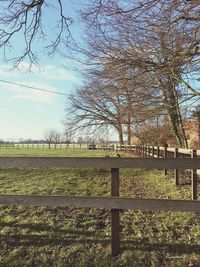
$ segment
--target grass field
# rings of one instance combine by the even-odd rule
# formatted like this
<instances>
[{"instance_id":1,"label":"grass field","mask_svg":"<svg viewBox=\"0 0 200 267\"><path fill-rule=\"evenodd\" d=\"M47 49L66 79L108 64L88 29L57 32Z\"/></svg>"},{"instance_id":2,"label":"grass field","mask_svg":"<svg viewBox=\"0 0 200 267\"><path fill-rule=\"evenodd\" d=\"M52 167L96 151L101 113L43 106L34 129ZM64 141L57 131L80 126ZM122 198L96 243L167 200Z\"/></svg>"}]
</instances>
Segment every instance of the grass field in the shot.
<instances>
[{"instance_id":1,"label":"grass field","mask_svg":"<svg viewBox=\"0 0 200 267\"><path fill-rule=\"evenodd\" d=\"M54 157L102 157L100 156L104 157L107 155L114 156L117 154L113 151L91 150L85 149L51 149L45 148L47 149L42 149L35 147L37 148L32 149L20 148L21 149L15 148L9 148L11 149L1 148L0 151L0 156L30 156L41 157L45 156Z\"/></svg>"},{"instance_id":2,"label":"grass field","mask_svg":"<svg viewBox=\"0 0 200 267\"><path fill-rule=\"evenodd\" d=\"M19 206L13 207L1 206L0 211L0 266L4 267L11 266L94 266L123 266L148 267L152 266L159 267L167 266L172 267L200 266L200 217L198 213L165 212L134 212L129 210L121 212L121 230L122 252L118 258L112 258L110 247L110 211L101 209L49 208L44 207L32 208L27 208ZM56 168L40 169L16 169L0 169L0 194L30 194L53 195L110 196L110 171L101 169L60 169ZM120 169L120 195L125 197L189 199L190 195L189 188L183 187L175 188L174 181L164 177L161 171L140 170ZM1 149L0 156L105 156L110 152L98 151L49 151L15 150L5 150ZM114 156L113 151L109 155Z\"/></svg>"}]
</instances>

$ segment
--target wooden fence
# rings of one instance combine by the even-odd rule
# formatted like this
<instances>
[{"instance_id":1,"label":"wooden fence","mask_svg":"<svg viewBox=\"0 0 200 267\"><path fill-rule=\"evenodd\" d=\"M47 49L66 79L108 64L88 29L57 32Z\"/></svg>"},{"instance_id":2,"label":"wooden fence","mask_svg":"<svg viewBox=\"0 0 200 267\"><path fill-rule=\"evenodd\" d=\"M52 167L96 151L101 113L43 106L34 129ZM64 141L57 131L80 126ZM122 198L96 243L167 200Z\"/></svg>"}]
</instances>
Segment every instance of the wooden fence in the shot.
<instances>
[{"instance_id":1,"label":"wooden fence","mask_svg":"<svg viewBox=\"0 0 200 267\"><path fill-rule=\"evenodd\" d=\"M95 144L77 143L69 143L71 144L63 143L58 143L56 144L52 142L50 145L47 143L0 143L0 149L49 149L50 146L50 149L68 149L72 150L81 149L86 149L103 150L107 150L112 151L116 150L116 145L112 144L99 144L101 143Z\"/></svg>"},{"instance_id":2,"label":"wooden fence","mask_svg":"<svg viewBox=\"0 0 200 267\"><path fill-rule=\"evenodd\" d=\"M107 168L111 169L111 197L92 197L70 196L52 196L30 195L0 195L0 205L12 205L35 206L65 207L86 208L106 208L111 209L111 235L112 255L117 256L120 252L120 211L125 209L155 211L179 211L200 212L200 201L189 200L145 199L121 198L120 195L120 184L119 169L123 168L172 169L191 169L193 170L200 169L200 159L194 158L165 158L100 158L67 158L61 157L57 158L53 157L0 157L0 168L13 168L17 167L22 168L42 168L46 167L79 168Z\"/></svg>"},{"instance_id":3,"label":"wooden fence","mask_svg":"<svg viewBox=\"0 0 200 267\"><path fill-rule=\"evenodd\" d=\"M88 149L88 148L87 144L81 144L69 143L71 144L64 143L60 143L54 144L56 143L51 143L50 145L47 143L0 143L0 149L50 149L48 148L53 149Z\"/></svg>"},{"instance_id":4,"label":"wooden fence","mask_svg":"<svg viewBox=\"0 0 200 267\"><path fill-rule=\"evenodd\" d=\"M182 158L200 158L200 151L198 150L193 149L173 148L154 146L144 145L140 146L136 145L127 146L129 145L125 145L123 146L119 146L118 145L117 150L122 151L130 151L142 157L143 158L175 158L173 159ZM200 171L193 169L192 168L190 177L191 181L191 190L192 200L196 200L197 198L197 187L198 175L200 175ZM179 168L175 168L174 171L174 179L176 186L180 186L179 175ZM167 175L167 168L164 168L164 174Z\"/></svg>"}]
</instances>

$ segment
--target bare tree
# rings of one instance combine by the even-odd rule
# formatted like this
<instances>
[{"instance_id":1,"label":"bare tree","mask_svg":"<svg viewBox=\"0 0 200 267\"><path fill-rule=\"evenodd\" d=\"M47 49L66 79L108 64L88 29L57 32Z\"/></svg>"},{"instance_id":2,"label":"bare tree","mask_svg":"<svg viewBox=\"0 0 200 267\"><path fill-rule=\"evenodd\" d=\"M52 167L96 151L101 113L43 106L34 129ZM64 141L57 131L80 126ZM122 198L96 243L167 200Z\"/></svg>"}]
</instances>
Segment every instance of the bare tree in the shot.
<instances>
[{"instance_id":1,"label":"bare tree","mask_svg":"<svg viewBox=\"0 0 200 267\"><path fill-rule=\"evenodd\" d=\"M56 130L52 130L53 132L53 139L55 150L57 147L57 143L58 145L61 141L61 133L60 132Z\"/></svg>"},{"instance_id":2,"label":"bare tree","mask_svg":"<svg viewBox=\"0 0 200 267\"><path fill-rule=\"evenodd\" d=\"M171 130L169 123L165 121L161 124L158 125L155 121L147 121L136 126L138 127L134 129L133 136L137 138L139 140L140 144L147 144L157 146L163 146L163 144L168 143L173 146L176 146L177 144L175 137L172 131Z\"/></svg>"},{"instance_id":3,"label":"bare tree","mask_svg":"<svg viewBox=\"0 0 200 267\"><path fill-rule=\"evenodd\" d=\"M20 37L23 42L23 51L17 56L11 59L16 67L24 60L28 60L31 68L31 64L38 64L38 59L35 44L42 40L45 42L45 49L51 54L55 52L59 48L61 41L67 44L71 38L71 34L69 28L72 23L72 18L66 15L64 9L64 5L65 5L63 0L56 0L51 3L51 1L45 0L27 0L23 1L19 0L8 0L6 1L1 1L0 6L1 13L0 14L0 47L4 50L4 54L6 58L10 56L10 48L13 47L15 48L15 38L16 36ZM49 21L45 21L44 15L51 11L52 9L57 18L54 23L54 40L48 35L48 27Z\"/></svg>"},{"instance_id":4,"label":"bare tree","mask_svg":"<svg viewBox=\"0 0 200 267\"><path fill-rule=\"evenodd\" d=\"M198 46L200 42L198 16L200 10L200 6L198 2L180 1L171 0L167 1L163 0L142 1L126 1L126 4L120 0L114 1L110 0L93 2L86 11L81 14L86 26L86 32L88 43L88 49L83 51L88 58L89 65L94 64L94 68L101 69L105 62L109 62L117 68L120 68L125 66L129 69L134 69L139 70L142 76L145 74L151 80L150 87L154 87L157 91L163 104L163 109L167 112L171 128L175 135L180 146L187 146L187 141L183 127L182 108L181 104L196 96L200 96L199 88L195 86L197 83L191 82L191 78L197 81L199 78L199 57L200 55Z\"/></svg>"},{"instance_id":5,"label":"bare tree","mask_svg":"<svg viewBox=\"0 0 200 267\"><path fill-rule=\"evenodd\" d=\"M112 127L118 131L120 141L123 145L123 118L124 112L120 103L120 97L117 92L112 92L103 88L96 79L89 84L82 88L78 89L75 94L71 97L69 106L67 109L68 114L66 118L70 118L70 121L66 122L67 126L71 125L72 131L83 131L86 129L91 134L100 129L106 129Z\"/></svg>"},{"instance_id":6,"label":"bare tree","mask_svg":"<svg viewBox=\"0 0 200 267\"><path fill-rule=\"evenodd\" d=\"M108 67L100 72L92 73L90 78L87 84L76 91L72 96L69 104L67 118L71 118L71 125L74 130L90 129L90 132L109 129L115 129L119 136L120 145L124 143L124 134L127 127L128 143L131 144L131 128L134 123L145 120L150 117L155 116L160 109L160 101L157 99L154 91L146 90L141 86L142 82L128 77L126 72L119 71L115 73ZM148 94L155 94L152 102L152 96ZM67 124L69 127L69 120Z\"/></svg>"},{"instance_id":7,"label":"bare tree","mask_svg":"<svg viewBox=\"0 0 200 267\"><path fill-rule=\"evenodd\" d=\"M73 133L69 131L66 129L64 135L63 134L63 139L66 144L68 144L72 143L73 139Z\"/></svg>"},{"instance_id":8,"label":"bare tree","mask_svg":"<svg viewBox=\"0 0 200 267\"><path fill-rule=\"evenodd\" d=\"M54 130L52 129L50 129L46 131L44 137L45 135L45 139L48 145L49 149L51 149L51 143L53 143L54 139Z\"/></svg>"}]
</instances>

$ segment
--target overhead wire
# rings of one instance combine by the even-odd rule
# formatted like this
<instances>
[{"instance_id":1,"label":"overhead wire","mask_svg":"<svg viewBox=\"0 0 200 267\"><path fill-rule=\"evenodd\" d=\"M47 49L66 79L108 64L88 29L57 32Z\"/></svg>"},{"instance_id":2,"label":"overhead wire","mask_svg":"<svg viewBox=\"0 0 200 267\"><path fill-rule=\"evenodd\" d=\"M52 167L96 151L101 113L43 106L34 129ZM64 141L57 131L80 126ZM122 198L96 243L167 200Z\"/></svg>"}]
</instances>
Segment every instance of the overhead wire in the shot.
<instances>
[{"instance_id":1,"label":"overhead wire","mask_svg":"<svg viewBox=\"0 0 200 267\"><path fill-rule=\"evenodd\" d=\"M1 80L0 78L0 82L13 85L21 87L28 88L30 89L44 92L49 93L57 94L66 96L70 96L70 94L67 94L63 92L59 92L51 90L40 88L36 87L23 84L19 83L12 82L4 80Z\"/></svg>"}]
</instances>

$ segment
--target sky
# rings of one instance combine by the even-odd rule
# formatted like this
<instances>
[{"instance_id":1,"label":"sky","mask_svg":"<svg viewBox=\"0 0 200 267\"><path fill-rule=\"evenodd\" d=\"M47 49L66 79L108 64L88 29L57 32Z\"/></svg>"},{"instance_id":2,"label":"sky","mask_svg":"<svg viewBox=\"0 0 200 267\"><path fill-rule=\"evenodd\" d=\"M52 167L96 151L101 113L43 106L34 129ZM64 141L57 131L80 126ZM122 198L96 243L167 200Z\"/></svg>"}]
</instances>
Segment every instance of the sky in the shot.
<instances>
[{"instance_id":1,"label":"sky","mask_svg":"<svg viewBox=\"0 0 200 267\"><path fill-rule=\"evenodd\" d=\"M0 82L0 138L7 139L32 138L30 139L43 139L45 132L49 129L55 129L59 131L63 131L63 121L65 118L65 109L67 101L67 96L34 90ZM53 64L46 64L43 71L37 70L33 70L33 72L26 72L17 70L9 71L8 65L0 65L0 79L7 81L40 88L51 91L67 93L69 94L80 82L80 78L73 73L61 67L58 67Z\"/></svg>"},{"instance_id":2,"label":"sky","mask_svg":"<svg viewBox=\"0 0 200 267\"><path fill-rule=\"evenodd\" d=\"M66 118L65 109L67 101L67 96L39 91L10 84L7 84L0 81L0 139L17 141L21 138L26 139L43 139L46 131L50 129L55 129L61 132L64 132L63 120ZM19 69L11 70L12 66L10 62L5 62L3 59L3 51L0 50L0 80L41 88L47 90L69 94L78 86L82 83L80 73L73 70L72 71L74 62L66 58L56 55L49 57L43 53L43 49L39 39L38 42L38 49L42 68L33 67L30 72L27 71L28 67L28 61L23 61ZM19 51L22 44L22 39L20 35L14 37L14 45L11 52L15 57ZM70 16L75 17L74 8L78 8L77 4L72 3L68 4L64 6L64 11ZM45 15L45 21L52 21L56 20L56 13L48 11ZM47 33L53 38L53 30L49 30L54 27L50 23L47 29ZM78 35L78 27L77 25L72 28L74 36Z\"/></svg>"}]
</instances>

